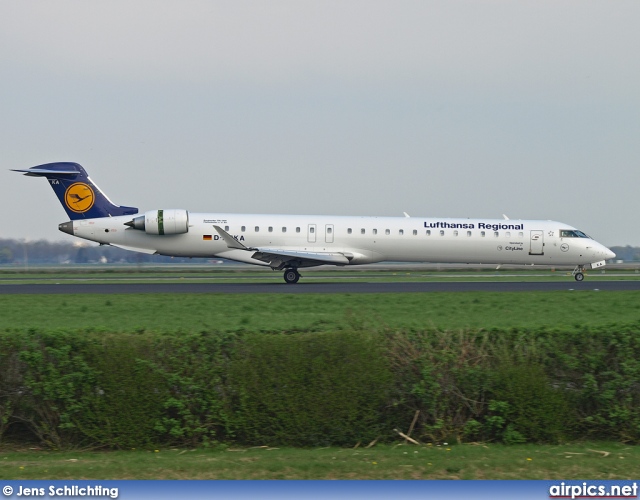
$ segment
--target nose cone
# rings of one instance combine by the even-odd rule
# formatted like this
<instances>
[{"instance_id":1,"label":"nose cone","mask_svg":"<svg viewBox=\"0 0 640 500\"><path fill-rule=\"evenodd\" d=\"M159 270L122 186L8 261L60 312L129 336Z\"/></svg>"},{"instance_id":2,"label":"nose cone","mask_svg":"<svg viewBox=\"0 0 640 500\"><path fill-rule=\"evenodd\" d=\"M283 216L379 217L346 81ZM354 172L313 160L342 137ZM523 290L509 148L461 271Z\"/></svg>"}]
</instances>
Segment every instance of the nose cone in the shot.
<instances>
[{"instance_id":1,"label":"nose cone","mask_svg":"<svg viewBox=\"0 0 640 500\"><path fill-rule=\"evenodd\" d=\"M607 248L605 248L605 260L607 260L614 259L616 256L616 254L609 249Z\"/></svg>"}]
</instances>

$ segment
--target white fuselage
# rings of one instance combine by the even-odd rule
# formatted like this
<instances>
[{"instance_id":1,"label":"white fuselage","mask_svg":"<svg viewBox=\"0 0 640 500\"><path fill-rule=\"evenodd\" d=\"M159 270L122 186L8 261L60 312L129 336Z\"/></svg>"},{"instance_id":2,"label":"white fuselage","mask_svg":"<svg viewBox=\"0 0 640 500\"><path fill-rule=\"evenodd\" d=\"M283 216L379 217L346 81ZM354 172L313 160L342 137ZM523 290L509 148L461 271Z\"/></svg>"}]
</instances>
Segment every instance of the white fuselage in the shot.
<instances>
[{"instance_id":1,"label":"white fuselage","mask_svg":"<svg viewBox=\"0 0 640 500\"><path fill-rule=\"evenodd\" d=\"M252 258L253 253L244 249L230 248L213 226L218 226L249 249L277 249L281 251L317 252L343 254L348 257L348 265L364 264L386 261L457 263L583 266L598 263L615 256L609 249L566 224L554 221L524 220L459 219L445 218L270 215L208 213L188 213L188 232L181 234L148 234L144 231L125 226L132 216L111 217L73 221L73 234L84 239L148 253L176 256L199 257L219 257L263 266L271 264Z\"/></svg>"}]
</instances>

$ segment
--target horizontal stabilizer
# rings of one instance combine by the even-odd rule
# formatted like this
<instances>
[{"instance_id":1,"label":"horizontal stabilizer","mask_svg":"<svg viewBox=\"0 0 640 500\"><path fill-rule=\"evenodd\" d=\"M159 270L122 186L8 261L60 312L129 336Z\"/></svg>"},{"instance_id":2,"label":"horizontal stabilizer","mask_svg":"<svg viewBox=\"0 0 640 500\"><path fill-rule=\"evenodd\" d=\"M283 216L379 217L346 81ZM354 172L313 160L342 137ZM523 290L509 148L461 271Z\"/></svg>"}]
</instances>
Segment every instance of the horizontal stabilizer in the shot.
<instances>
[{"instance_id":1,"label":"horizontal stabilizer","mask_svg":"<svg viewBox=\"0 0 640 500\"><path fill-rule=\"evenodd\" d=\"M66 176L77 175L80 173L75 170L53 170L41 168L33 168L29 169L11 169L12 171L24 173L24 175L29 176Z\"/></svg>"}]
</instances>

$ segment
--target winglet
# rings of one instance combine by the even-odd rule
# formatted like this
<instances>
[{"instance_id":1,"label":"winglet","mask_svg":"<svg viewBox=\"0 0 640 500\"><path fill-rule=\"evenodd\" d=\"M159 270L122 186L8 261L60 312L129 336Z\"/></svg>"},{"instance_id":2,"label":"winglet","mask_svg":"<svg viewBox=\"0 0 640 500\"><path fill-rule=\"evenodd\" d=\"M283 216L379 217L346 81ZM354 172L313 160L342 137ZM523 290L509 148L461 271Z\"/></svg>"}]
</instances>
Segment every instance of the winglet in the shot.
<instances>
[{"instance_id":1,"label":"winglet","mask_svg":"<svg viewBox=\"0 0 640 500\"><path fill-rule=\"evenodd\" d=\"M219 226L213 225L215 229L223 239L227 245L231 249L238 249L250 251L256 250L247 247L234 238L228 233Z\"/></svg>"}]
</instances>

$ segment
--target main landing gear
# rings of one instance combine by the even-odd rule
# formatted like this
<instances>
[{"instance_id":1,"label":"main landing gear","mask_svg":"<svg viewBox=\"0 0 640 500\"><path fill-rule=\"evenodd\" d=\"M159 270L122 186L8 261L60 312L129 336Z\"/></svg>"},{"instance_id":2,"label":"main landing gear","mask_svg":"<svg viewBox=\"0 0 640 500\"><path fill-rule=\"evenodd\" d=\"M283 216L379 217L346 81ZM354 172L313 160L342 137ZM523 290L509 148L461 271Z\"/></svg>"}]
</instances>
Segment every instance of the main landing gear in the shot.
<instances>
[{"instance_id":1,"label":"main landing gear","mask_svg":"<svg viewBox=\"0 0 640 500\"><path fill-rule=\"evenodd\" d=\"M584 266L582 265L577 265L573 272L574 279L579 282L583 281L584 280L584 276L583 272L584 270Z\"/></svg>"},{"instance_id":2,"label":"main landing gear","mask_svg":"<svg viewBox=\"0 0 640 500\"><path fill-rule=\"evenodd\" d=\"M296 268L287 268L284 272L284 279L287 284L294 284L298 282L300 278L300 275Z\"/></svg>"}]
</instances>

